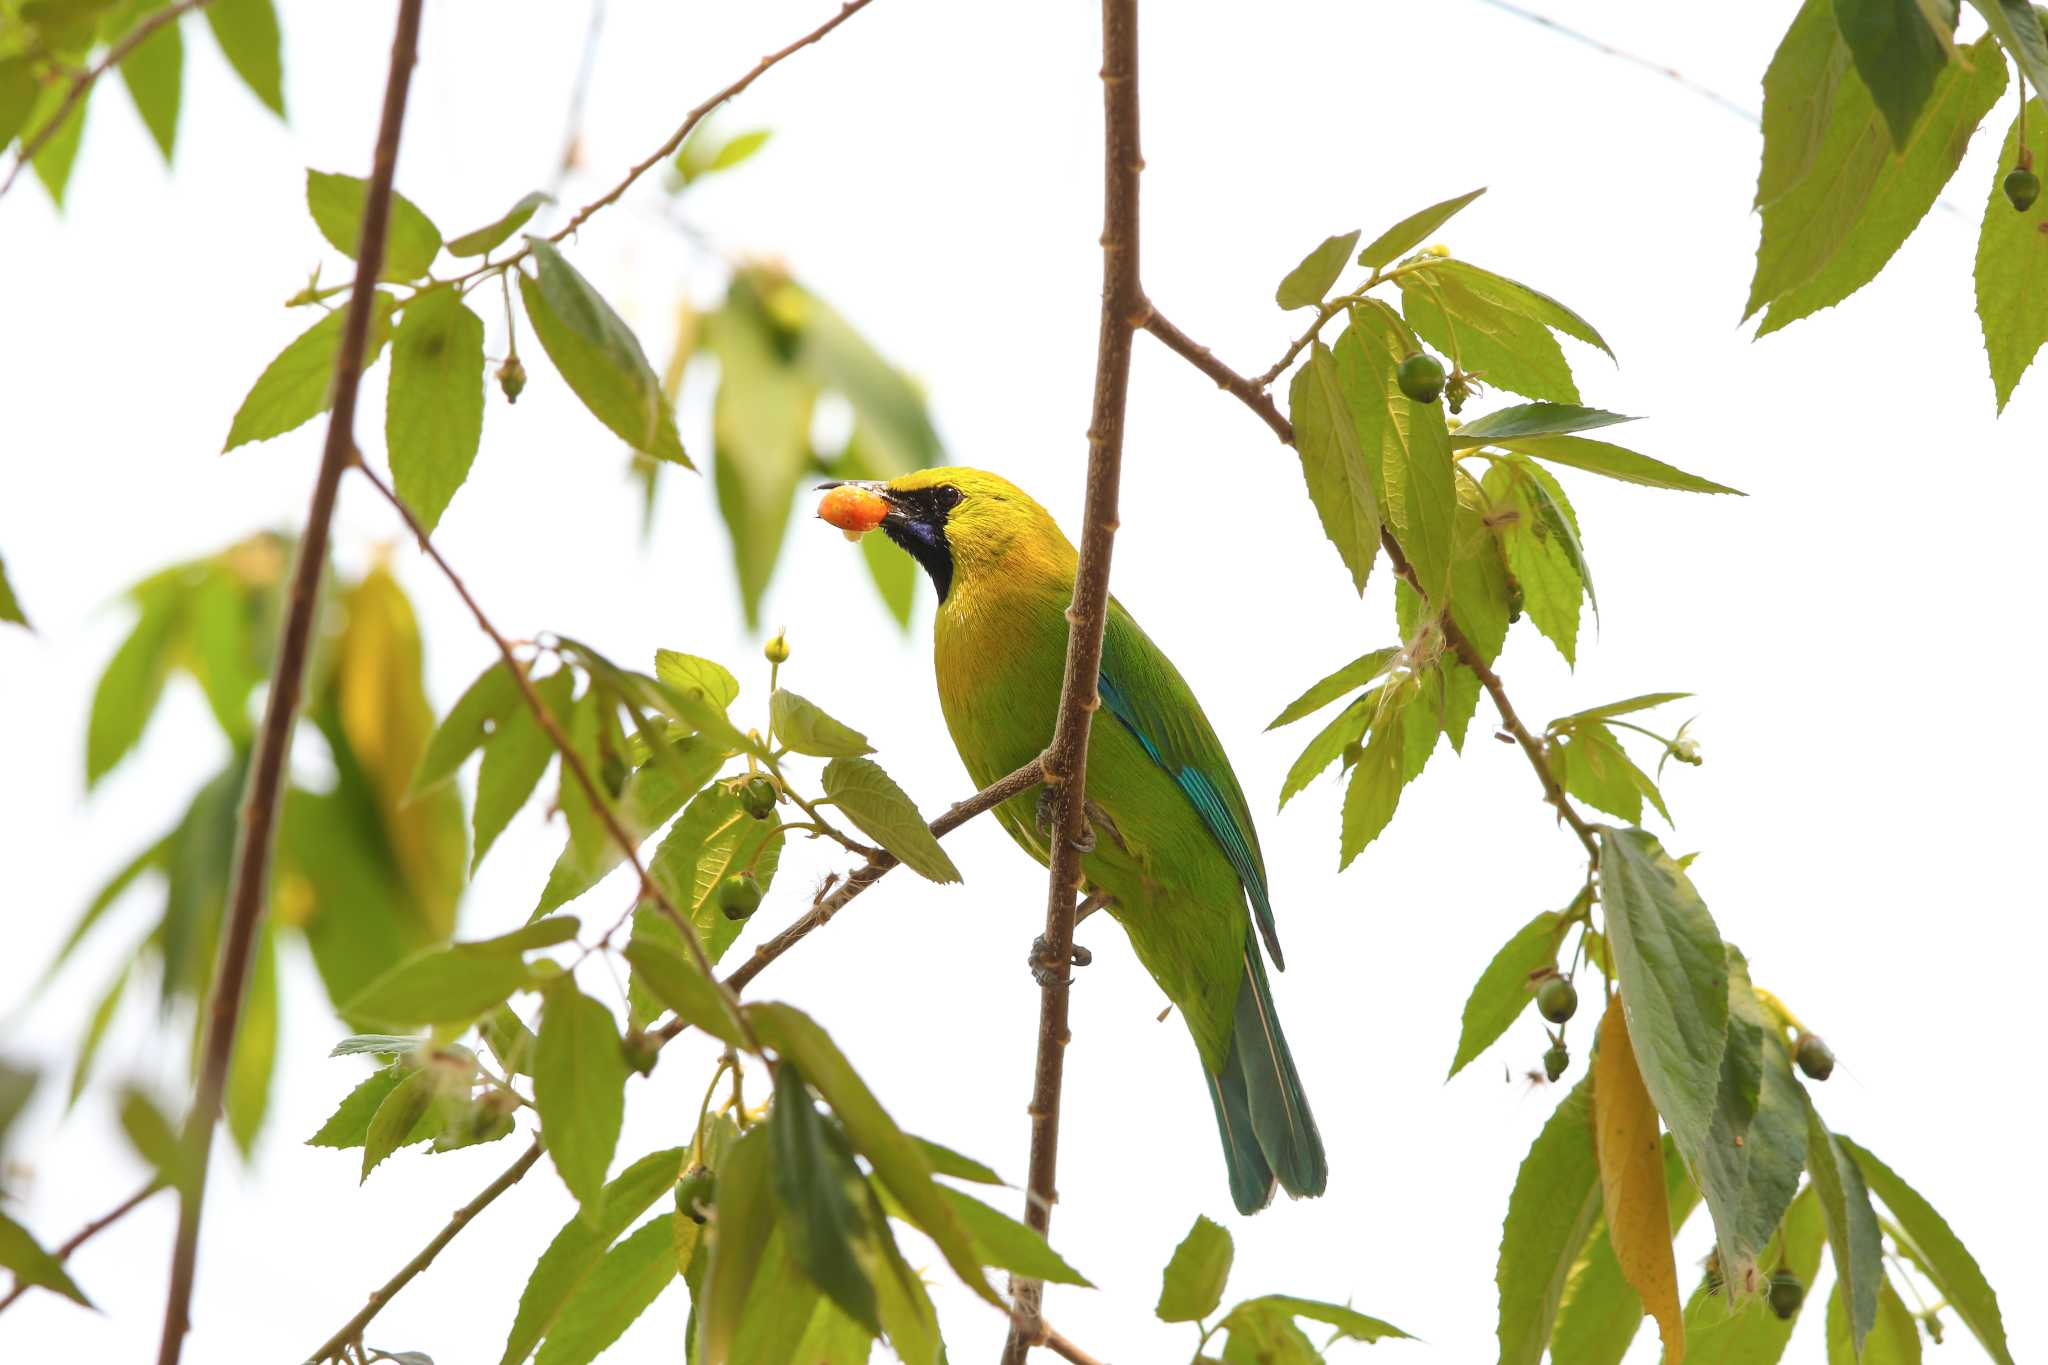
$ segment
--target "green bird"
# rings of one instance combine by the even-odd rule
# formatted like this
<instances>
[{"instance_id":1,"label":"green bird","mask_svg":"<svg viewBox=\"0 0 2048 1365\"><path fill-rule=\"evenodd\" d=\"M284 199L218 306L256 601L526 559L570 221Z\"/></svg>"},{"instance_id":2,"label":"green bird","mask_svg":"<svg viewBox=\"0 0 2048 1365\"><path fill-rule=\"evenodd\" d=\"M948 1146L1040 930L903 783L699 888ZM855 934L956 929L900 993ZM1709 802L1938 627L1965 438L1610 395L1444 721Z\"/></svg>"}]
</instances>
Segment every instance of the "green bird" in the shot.
<instances>
[{"instance_id":1,"label":"green bird","mask_svg":"<svg viewBox=\"0 0 2048 1365\"><path fill-rule=\"evenodd\" d=\"M1261 948L1284 970L1261 852L1246 800L1218 738L1184 678L1115 599L1110 600L1098 688L1105 711L1091 728L1085 785L1092 844L1081 860L1085 882L1125 931L1138 957L1187 1022L1205 1073L1238 1211L1249 1214L1266 1206L1277 1183L1295 1197L1321 1195L1327 1184L1326 1154L1276 1013ZM887 482L835 486L820 514L850 532L879 528L923 567L937 591L934 665L949 732L974 782L986 786L1039 756L1055 728L1078 558L1075 548L1045 509L1013 484L988 472L956 467L927 469ZM1042 864L1049 856L1039 798L1026 793L994 811L1013 839Z\"/></svg>"}]
</instances>

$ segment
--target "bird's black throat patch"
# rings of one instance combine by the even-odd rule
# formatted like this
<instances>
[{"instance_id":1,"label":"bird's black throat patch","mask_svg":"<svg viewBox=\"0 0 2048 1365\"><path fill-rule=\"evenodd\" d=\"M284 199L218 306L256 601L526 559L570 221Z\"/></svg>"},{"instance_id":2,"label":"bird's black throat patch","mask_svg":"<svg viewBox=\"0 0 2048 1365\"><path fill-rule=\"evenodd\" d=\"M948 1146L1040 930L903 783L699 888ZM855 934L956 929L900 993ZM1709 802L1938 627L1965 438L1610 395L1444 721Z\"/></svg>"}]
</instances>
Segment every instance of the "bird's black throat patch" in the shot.
<instances>
[{"instance_id":1,"label":"bird's black throat patch","mask_svg":"<svg viewBox=\"0 0 2048 1365\"><path fill-rule=\"evenodd\" d=\"M948 485L888 493L893 508L880 527L893 542L912 556L924 569L932 581L940 601L944 602L949 595L954 569L953 555L946 531L947 516L961 498L959 490Z\"/></svg>"}]
</instances>

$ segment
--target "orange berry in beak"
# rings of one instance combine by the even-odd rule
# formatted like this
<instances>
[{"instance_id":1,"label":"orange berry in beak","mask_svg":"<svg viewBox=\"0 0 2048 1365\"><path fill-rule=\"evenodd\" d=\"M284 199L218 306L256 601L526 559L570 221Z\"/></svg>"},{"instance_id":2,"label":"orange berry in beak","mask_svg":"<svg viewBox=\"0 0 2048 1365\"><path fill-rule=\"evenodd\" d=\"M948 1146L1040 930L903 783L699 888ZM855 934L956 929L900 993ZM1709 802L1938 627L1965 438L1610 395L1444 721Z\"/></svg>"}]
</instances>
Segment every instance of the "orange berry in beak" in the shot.
<instances>
[{"instance_id":1,"label":"orange berry in beak","mask_svg":"<svg viewBox=\"0 0 2048 1365\"><path fill-rule=\"evenodd\" d=\"M818 514L821 519L846 533L849 539L858 540L860 536L878 527L890 511L887 500L872 490L852 485L841 485L827 491L819 507Z\"/></svg>"}]
</instances>

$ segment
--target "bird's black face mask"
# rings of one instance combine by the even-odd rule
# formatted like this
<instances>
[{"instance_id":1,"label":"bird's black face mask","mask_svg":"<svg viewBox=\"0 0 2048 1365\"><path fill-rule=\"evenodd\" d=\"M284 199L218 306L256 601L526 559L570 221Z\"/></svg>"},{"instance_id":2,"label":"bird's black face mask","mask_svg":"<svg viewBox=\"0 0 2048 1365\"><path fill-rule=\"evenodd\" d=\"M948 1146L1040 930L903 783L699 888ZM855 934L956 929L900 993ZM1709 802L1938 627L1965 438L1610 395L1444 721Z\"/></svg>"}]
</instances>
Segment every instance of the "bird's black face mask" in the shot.
<instances>
[{"instance_id":1,"label":"bird's black face mask","mask_svg":"<svg viewBox=\"0 0 2048 1365\"><path fill-rule=\"evenodd\" d=\"M941 603L948 599L955 565L946 530L948 516L963 496L958 488L948 485L909 490L894 490L881 483L859 484L881 494L891 507L879 529L921 565L931 579ZM827 489L840 485L830 483L819 486Z\"/></svg>"}]
</instances>

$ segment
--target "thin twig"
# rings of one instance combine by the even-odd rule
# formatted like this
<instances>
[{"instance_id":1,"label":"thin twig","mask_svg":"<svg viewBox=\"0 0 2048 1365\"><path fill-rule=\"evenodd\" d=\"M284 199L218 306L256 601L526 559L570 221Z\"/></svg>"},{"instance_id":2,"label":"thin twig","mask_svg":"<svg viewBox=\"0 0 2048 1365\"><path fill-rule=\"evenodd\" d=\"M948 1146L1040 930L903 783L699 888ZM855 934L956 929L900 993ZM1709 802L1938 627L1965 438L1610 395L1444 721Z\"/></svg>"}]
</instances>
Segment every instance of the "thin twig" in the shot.
<instances>
[{"instance_id":1,"label":"thin twig","mask_svg":"<svg viewBox=\"0 0 2048 1365\"><path fill-rule=\"evenodd\" d=\"M606 794L516 658L511 643L490 620L455 569L440 552L411 510L358 455L353 462L360 473L401 515L423 551L446 578L482 630L494 643L534 719L561 755L564 768L582 788L607 831L635 873L641 898L652 901L677 927L696 967L707 979L716 981L714 966L691 919L678 908L663 887L651 875L639 852L639 842L619 819ZM720 991L721 1001L751 1051L762 1051L751 1024L729 991Z\"/></svg>"},{"instance_id":2,"label":"thin twig","mask_svg":"<svg viewBox=\"0 0 2048 1365\"><path fill-rule=\"evenodd\" d=\"M1090 1354L1055 1329L1041 1320L1039 1324L1040 1344L1074 1365L1105 1365L1100 1359Z\"/></svg>"},{"instance_id":3,"label":"thin twig","mask_svg":"<svg viewBox=\"0 0 2048 1365\"><path fill-rule=\"evenodd\" d=\"M76 1233L53 1250L51 1254L60 1263L66 1260L85 1243L138 1207L155 1193L168 1187L159 1180L154 1179L107 1213L86 1224ZM0 1312L4 1310L22 1296L32 1286L26 1281L18 1278L14 1287L4 1298L0 1298Z\"/></svg>"},{"instance_id":4,"label":"thin twig","mask_svg":"<svg viewBox=\"0 0 2048 1365\"><path fill-rule=\"evenodd\" d=\"M344 1359L346 1350L360 1348L363 1330L408 1283L426 1269L446 1246L486 1207L521 1180L537 1162L544 1147L537 1136L517 1159L474 1198L456 1211L425 1247L368 1297L364 1307L307 1358L308 1364Z\"/></svg>"},{"instance_id":5,"label":"thin twig","mask_svg":"<svg viewBox=\"0 0 2048 1365\"><path fill-rule=\"evenodd\" d=\"M1505 727L1520 746L1537 775L1546 799L1579 839L1591 858L1598 858L1598 843L1592 828L1569 801L1547 761L1542 748L1517 715L1497 674L1447 612L1440 613L1439 623L1446 645L1474 672L1493 701ZM1294 430L1261 383L1238 374L1153 308L1146 316L1145 329L1258 415L1284 444L1293 445ZM1413 570L1393 536L1382 527L1381 544L1396 572L1427 601Z\"/></svg>"},{"instance_id":6,"label":"thin twig","mask_svg":"<svg viewBox=\"0 0 2048 1365\"><path fill-rule=\"evenodd\" d=\"M184 14L208 4L212 0L178 0L173 4L156 12L136 25L121 41L110 48L96 64L74 76L64 97L51 117L42 127L22 141L15 161L4 180L0 180L0 196L4 196L17 178L52 138L82 101L93 84L108 70L116 66L160 28L178 21Z\"/></svg>"},{"instance_id":7,"label":"thin twig","mask_svg":"<svg viewBox=\"0 0 2048 1365\"><path fill-rule=\"evenodd\" d=\"M1104 95L1104 168L1103 287L1084 514L1057 725L1044 759L1045 779L1054 796L1043 960L1056 966L1044 974L1030 1115L1031 1136L1025 1222L1042 1236L1047 1232L1056 1192L1057 1154L1065 1052L1069 1039L1069 991L1077 892L1081 889L1088 737L1099 704L1098 685L1118 503L1133 334L1147 308L1140 278L1139 190L1140 172L1137 0L1102 0L1102 79ZM1043 1340L1042 1282L1022 1277L1012 1282L1015 1315L1002 1358L1005 1365L1021 1365L1035 1340Z\"/></svg>"},{"instance_id":8,"label":"thin twig","mask_svg":"<svg viewBox=\"0 0 2048 1365\"><path fill-rule=\"evenodd\" d=\"M206 1026L198 1081L183 1135L181 1203L158 1365L177 1365L187 1333L209 1156L234 1046L255 935L269 889L269 872L282 786L299 709L339 482L354 453L353 423L376 283L382 266L395 166L417 45L423 0L400 0L370 180L365 200L355 276L336 359L331 412L322 457L297 555L262 728L250 765Z\"/></svg>"}]
</instances>

